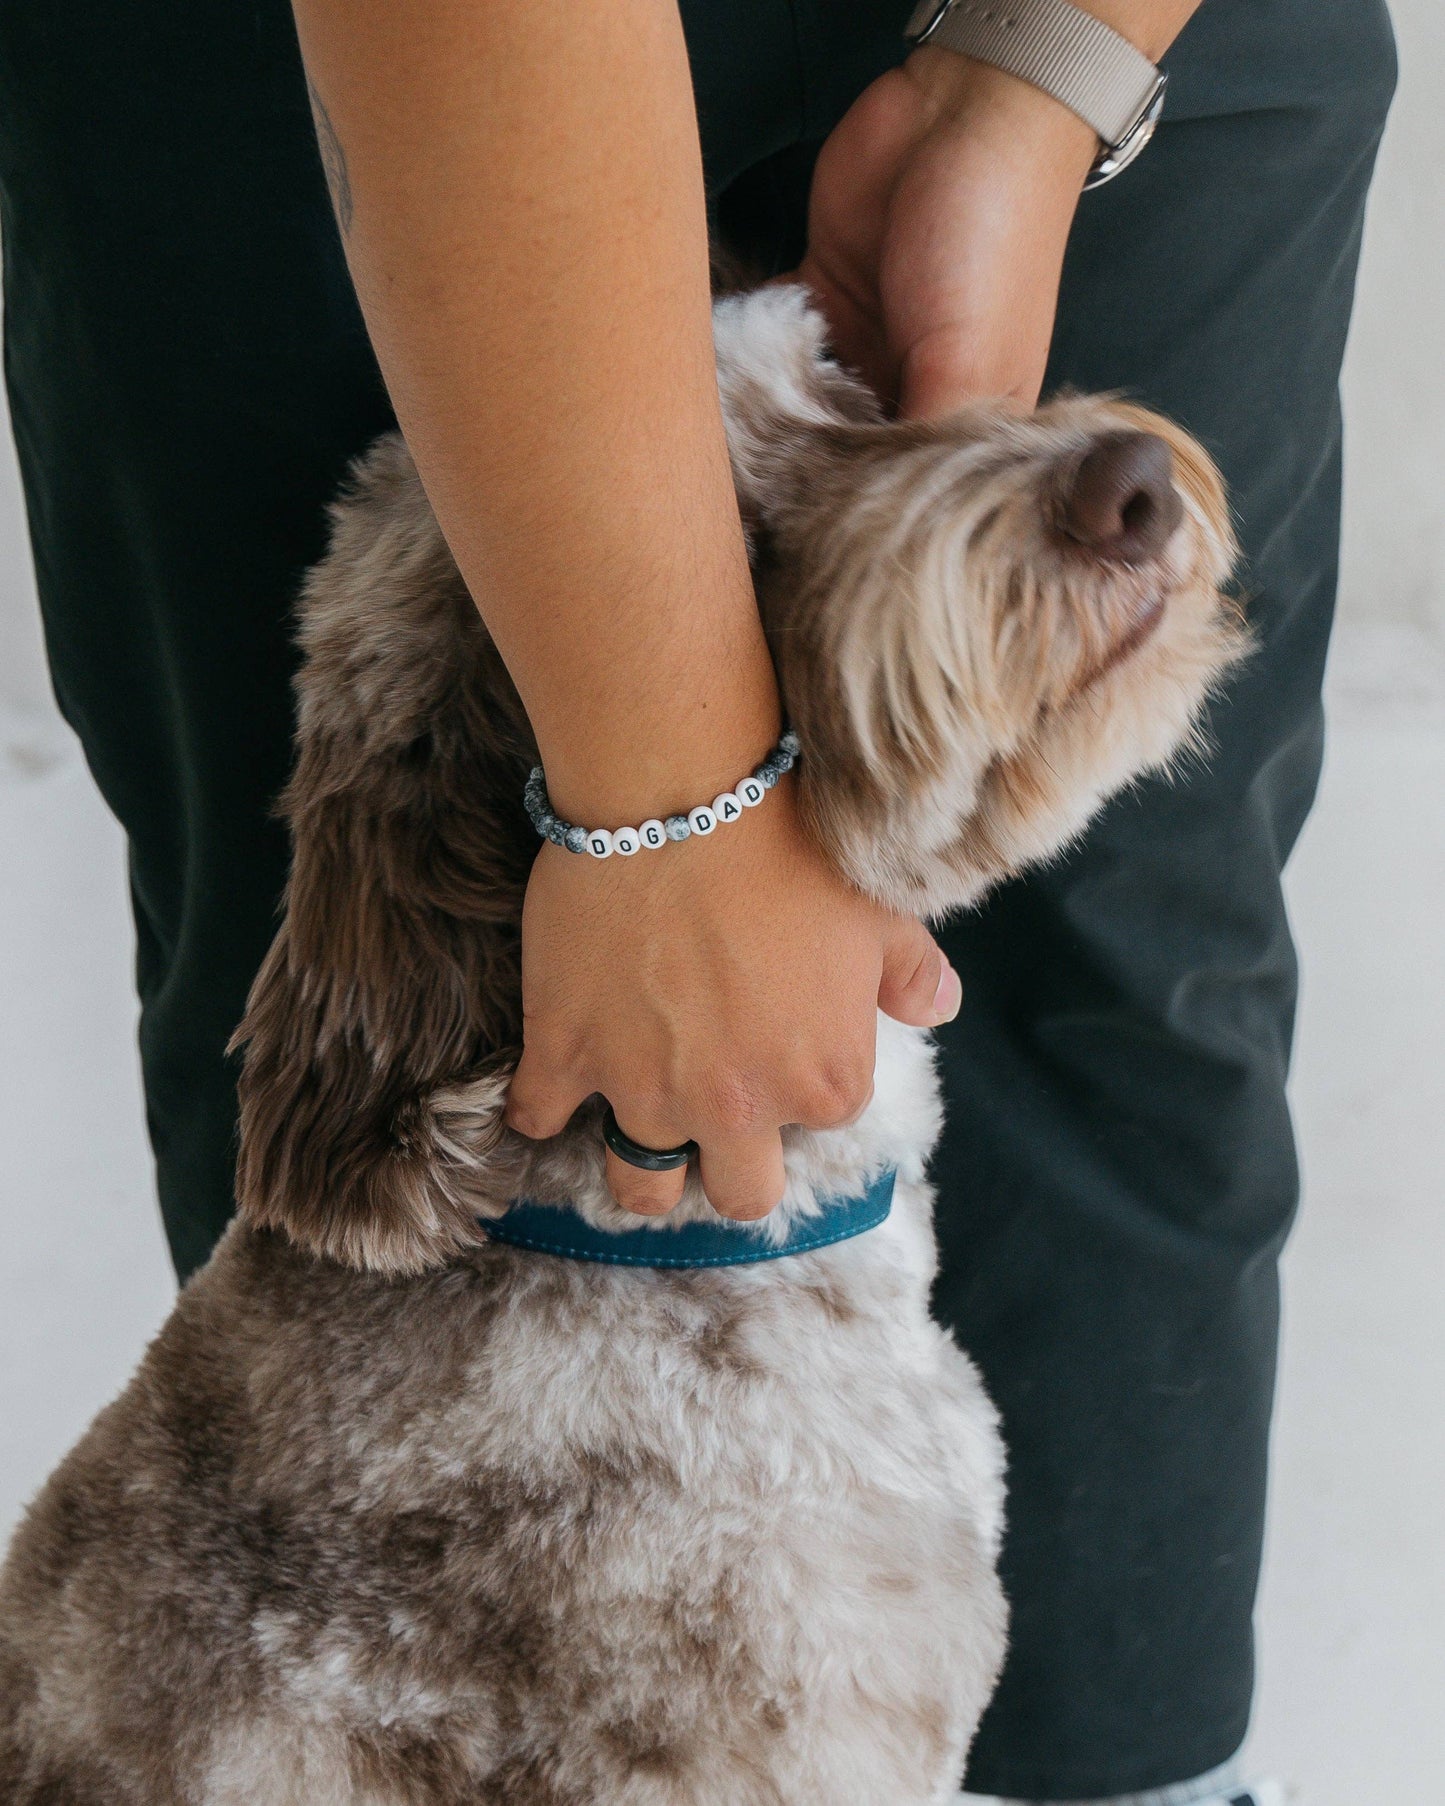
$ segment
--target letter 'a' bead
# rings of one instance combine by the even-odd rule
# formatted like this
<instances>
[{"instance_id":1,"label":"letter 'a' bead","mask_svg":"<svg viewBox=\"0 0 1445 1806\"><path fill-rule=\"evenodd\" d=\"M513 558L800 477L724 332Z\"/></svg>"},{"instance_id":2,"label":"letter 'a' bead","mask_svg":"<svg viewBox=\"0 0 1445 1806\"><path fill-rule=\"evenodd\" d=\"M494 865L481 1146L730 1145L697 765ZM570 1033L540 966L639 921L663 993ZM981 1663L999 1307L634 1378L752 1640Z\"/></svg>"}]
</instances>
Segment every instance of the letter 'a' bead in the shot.
<instances>
[{"instance_id":1,"label":"letter 'a' bead","mask_svg":"<svg viewBox=\"0 0 1445 1806\"><path fill-rule=\"evenodd\" d=\"M638 852L642 844L639 831L631 827L622 827L612 831L612 846L615 853L625 856L630 856Z\"/></svg>"},{"instance_id":2,"label":"letter 'a' bead","mask_svg":"<svg viewBox=\"0 0 1445 1806\"><path fill-rule=\"evenodd\" d=\"M688 813L687 820L693 835L708 836L717 828L717 818L710 808L699 806Z\"/></svg>"},{"instance_id":3,"label":"letter 'a' bead","mask_svg":"<svg viewBox=\"0 0 1445 1806\"><path fill-rule=\"evenodd\" d=\"M714 799L712 809L720 825L727 826L741 818L742 806L739 797L732 792L724 792Z\"/></svg>"},{"instance_id":4,"label":"letter 'a' bead","mask_svg":"<svg viewBox=\"0 0 1445 1806\"><path fill-rule=\"evenodd\" d=\"M735 794L738 800L746 807L754 807L761 803L767 793L766 789L756 777L747 776L736 787Z\"/></svg>"},{"instance_id":5,"label":"letter 'a' bead","mask_svg":"<svg viewBox=\"0 0 1445 1806\"><path fill-rule=\"evenodd\" d=\"M667 836L664 824L660 819L653 818L641 823L638 832L642 846L649 849L657 849L666 844Z\"/></svg>"},{"instance_id":6,"label":"letter 'a' bead","mask_svg":"<svg viewBox=\"0 0 1445 1806\"><path fill-rule=\"evenodd\" d=\"M587 851L594 857L600 859L610 856L613 851L613 836L607 829L592 829L587 832Z\"/></svg>"}]
</instances>

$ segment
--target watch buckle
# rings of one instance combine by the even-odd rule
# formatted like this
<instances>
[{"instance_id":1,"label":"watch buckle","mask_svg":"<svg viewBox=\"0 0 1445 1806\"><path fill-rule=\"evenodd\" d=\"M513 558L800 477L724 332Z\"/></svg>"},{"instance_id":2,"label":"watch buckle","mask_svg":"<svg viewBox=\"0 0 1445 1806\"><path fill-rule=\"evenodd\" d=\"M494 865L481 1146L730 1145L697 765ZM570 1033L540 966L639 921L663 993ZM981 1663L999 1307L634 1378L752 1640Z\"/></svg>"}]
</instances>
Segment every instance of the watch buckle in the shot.
<instances>
[{"instance_id":1,"label":"watch buckle","mask_svg":"<svg viewBox=\"0 0 1445 1806\"><path fill-rule=\"evenodd\" d=\"M1084 193L1100 187L1128 168L1142 153L1152 139L1162 114L1168 80L1167 74L1161 72L1138 117L1116 144L1105 144L1095 161L1083 186Z\"/></svg>"}]
</instances>

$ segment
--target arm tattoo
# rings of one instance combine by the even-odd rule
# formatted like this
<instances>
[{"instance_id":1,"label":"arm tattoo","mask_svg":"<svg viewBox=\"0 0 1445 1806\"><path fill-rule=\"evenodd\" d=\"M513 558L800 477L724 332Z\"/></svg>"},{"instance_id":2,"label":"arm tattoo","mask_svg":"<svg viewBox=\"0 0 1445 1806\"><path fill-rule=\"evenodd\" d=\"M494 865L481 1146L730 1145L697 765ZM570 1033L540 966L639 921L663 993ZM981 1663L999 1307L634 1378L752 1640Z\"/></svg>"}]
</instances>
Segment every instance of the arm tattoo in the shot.
<instances>
[{"instance_id":1,"label":"arm tattoo","mask_svg":"<svg viewBox=\"0 0 1445 1806\"><path fill-rule=\"evenodd\" d=\"M307 89L325 176L336 217L343 235L349 234L353 215L353 200L345 151L315 84L307 74Z\"/></svg>"}]
</instances>

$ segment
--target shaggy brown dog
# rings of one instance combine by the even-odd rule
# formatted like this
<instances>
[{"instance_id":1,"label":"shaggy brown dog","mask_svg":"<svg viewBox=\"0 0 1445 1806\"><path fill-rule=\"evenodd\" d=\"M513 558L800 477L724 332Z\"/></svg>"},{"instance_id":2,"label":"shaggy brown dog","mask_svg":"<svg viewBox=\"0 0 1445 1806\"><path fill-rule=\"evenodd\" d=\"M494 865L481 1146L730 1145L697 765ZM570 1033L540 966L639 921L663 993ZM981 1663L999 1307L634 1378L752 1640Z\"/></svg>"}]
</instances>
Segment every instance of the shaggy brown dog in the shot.
<instances>
[{"instance_id":1,"label":"shaggy brown dog","mask_svg":"<svg viewBox=\"0 0 1445 1806\"><path fill-rule=\"evenodd\" d=\"M101 1416L37 1498L0 1577L0 1800L27 1806L917 1806L949 1797L1003 1654L1005 1611L994 1572L1002 1510L1001 1443L974 1371L926 1313L934 1256L924 1164L939 1124L929 1038L881 1019L875 1102L850 1129L788 1135L788 1193L764 1240L897 1168L894 1213L865 1236L773 1261L694 1272L589 1264L491 1243L485 1230L517 1197L570 1206L624 1243L638 1228L606 1199L595 1109L540 1147L505 1132L500 1111L520 1036L519 918L535 838L520 801L535 749L517 697L441 539L404 445L389 438L363 459L303 603L298 766L285 800L296 847L285 918L245 1017L239 1220L184 1294L124 1395ZM1200 447L1166 424L1111 400L1063 399L1030 418L982 407L939 425L892 425L823 353L820 325L796 291L776 289L718 303L719 378L766 626L803 757L797 782L809 826L854 882L894 907L937 915L1068 841L1109 793L1187 744L1207 689L1243 650L1239 621L1218 595L1233 553L1220 483ZM694 1179L671 1222L710 1215Z\"/></svg>"}]
</instances>

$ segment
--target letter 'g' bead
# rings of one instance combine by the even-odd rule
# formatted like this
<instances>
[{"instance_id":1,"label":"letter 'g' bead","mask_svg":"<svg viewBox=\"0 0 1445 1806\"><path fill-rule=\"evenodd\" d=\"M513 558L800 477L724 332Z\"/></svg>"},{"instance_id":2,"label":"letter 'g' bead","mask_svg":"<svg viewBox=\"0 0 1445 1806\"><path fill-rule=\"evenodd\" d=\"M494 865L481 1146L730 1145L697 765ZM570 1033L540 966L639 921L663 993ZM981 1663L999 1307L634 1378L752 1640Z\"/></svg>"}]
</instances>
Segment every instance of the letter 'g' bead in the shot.
<instances>
[{"instance_id":1,"label":"letter 'g' bead","mask_svg":"<svg viewBox=\"0 0 1445 1806\"><path fill-rule=\"evenodd\" d=\"M693 834L700 836L710 835L717 827L717 817L711 809L704 806L699 806L688 813L687 822Z\"/></svg>"},{"instance_id":2,"label":"letter 'g' bead","mask_svg":"<svg viewBox=\"0 0 1445 1806\"><path fill-rule=\"evenodd\" d=\"M648 849L656 849L666 844L667 836L664 824L660 819L652 818L642 823L638 830L641 844Z\"/></svg>"},{"instance_id":3,"label":"letter 'g' bead","mask_svg":"<svg viewBox=\"0 0 1445 1806\"><path fill-rule=\"evenodd\" d=\"M767 793L763 784L754 777L750 776L743 779L736 787L735 794L739 802L746 807L754 807L762 802Z\"/></svg>"},{"instance_id":4,"label":"letter 'g' bead","mask_svg":"<svg viewBox=\"0 0 1445 1806\"><path fill-rule=\"evenodd\" d=\"M727 826L741 818L743 806L738 796L732 792L724 792L714 799L712 809L720 825Z\"/></svg>"},{"instance_id":5,"label":"letter 'g' bead","mask_svg":"<svg viewBox=\"0 0 1445 1806\"><path fill-rule=\"evenodd\" d=\"M614 850L612 833L605 829L592 829L587 832L587 851L595 858L602 859L610 856Z\"/></svg>"},{"instance_id":6,"label":"letter 'g' bead","mask_svg":"<svg viewBox=\"0 0 1445 1806\"><path fill-rule=\"evenodd\" d=\"M612 831L612 850L619 855L630 856L638 852L642 844L639 831L631 827L622 827Z\"/></svg>"}]
</instances>

